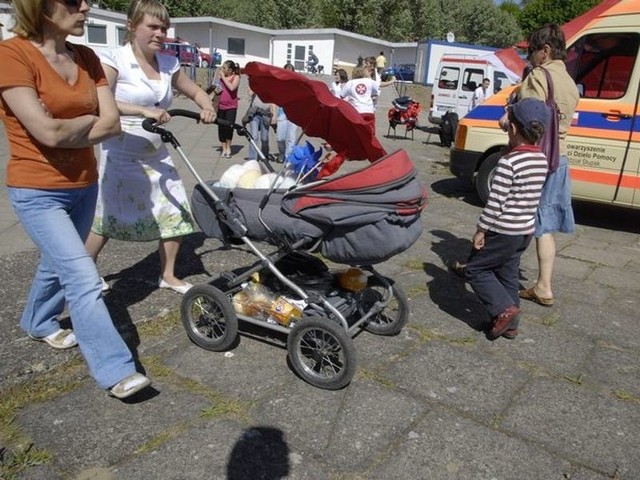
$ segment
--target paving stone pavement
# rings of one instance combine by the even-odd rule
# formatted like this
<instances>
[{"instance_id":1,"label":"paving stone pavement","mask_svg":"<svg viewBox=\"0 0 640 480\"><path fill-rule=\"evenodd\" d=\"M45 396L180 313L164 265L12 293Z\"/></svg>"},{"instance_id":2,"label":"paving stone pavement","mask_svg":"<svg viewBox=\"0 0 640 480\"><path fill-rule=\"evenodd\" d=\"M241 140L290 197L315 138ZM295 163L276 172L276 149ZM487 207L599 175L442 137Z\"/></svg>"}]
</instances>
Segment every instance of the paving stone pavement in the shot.
<instances>
[{"instance_id":1,"label":"paving stone pavement","mask_svg":"<svg viewBox=\"0 0 640 480\"><path fill-rule=\"evenodd\" d=\"M190 343L179 320L180 295L155 288L159 261L155 243L110 242L100 258L99 269L113 287L107 298L115 323L136 351L154 383L149 394L131 403L110 398L91 381L78 351L56 352L28 339L17 324L37 261L37 253L15 219L3 188L0 206L0 324L3 330L0 365L0 477L27 479L333 479L578 479L640 479L640 328L638 321L640 257L640 212L576 203L577 234L559 237L555 283L556 306L548 308L524 302L520 335L514 340L488 341L480 331L487 315L467 285L446 269L449 262L466 257L480 208L472 189L449 175L447 150L438 146L438 136L421 127L414 140L387 138L386 112L397 92L384 88L377 113L377 131L386 149L406 148L430 194L423 217L424 233L414 246L378 267L407 293L411 309L409 323L397 337L380 337L364 332L355 336L358 368L352 383L338 392L311 387L296 376L287 363L286 339L278 334L251 329L229 353L213 353ZM254 258L243 246L224 251L220 242L195 233L183 242L177 274L197 284L221 271L247 265ZM241 162L247 151L245 139L235 138L236 154L230 161L218 157L216 127L198 126L185 119L175 119L170 127L203 178L216 178L232 163ZM528 249L522 261L522 284L529 284L536 275L535 248ZM190 191L195 181L176 156L176 163ZM0 146L3 179L8 152L3 134ZM188 101L179 98L174 106L188 108ZM427 105L423 105L422 125L426 126Z\"/></svg>"}]
</instances>

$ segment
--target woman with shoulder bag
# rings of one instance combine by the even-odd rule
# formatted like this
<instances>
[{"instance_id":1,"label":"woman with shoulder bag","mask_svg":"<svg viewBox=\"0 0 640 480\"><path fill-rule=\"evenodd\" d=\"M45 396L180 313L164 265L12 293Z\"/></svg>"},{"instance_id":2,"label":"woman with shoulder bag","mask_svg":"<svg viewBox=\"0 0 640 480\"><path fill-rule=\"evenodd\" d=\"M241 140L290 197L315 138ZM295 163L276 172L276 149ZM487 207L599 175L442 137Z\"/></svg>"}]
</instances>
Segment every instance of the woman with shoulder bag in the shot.
<instances>
[{"instance_id":1,"label":"woman with shoulder bag","mask_svg":"<svg viewBox=\"0 0 640 480\"><path fill-rule=\"evenodd\" d=\"M556 154L545 150L550 169L544 185L536 218L535 237L539 272L536 282L532 287L521 290L518 295L522 298L546 306L552 306L555 302L551 284L556 250L553 232L574 233L575 223L571 202L571 188L567 155L566 135L579 100L579 93L575 83L568 73L564 61L566 54L566 45L564 35L559 26L554 24L547 24L530 34L528 41L528 59L533 68L522 83L518 95L518 100L525 98L536 98L544 101L553 100L557 106L557 130L558 150ZM551 143L546 136L542 143L543 145Z\"/></svg>"}]
</instances>

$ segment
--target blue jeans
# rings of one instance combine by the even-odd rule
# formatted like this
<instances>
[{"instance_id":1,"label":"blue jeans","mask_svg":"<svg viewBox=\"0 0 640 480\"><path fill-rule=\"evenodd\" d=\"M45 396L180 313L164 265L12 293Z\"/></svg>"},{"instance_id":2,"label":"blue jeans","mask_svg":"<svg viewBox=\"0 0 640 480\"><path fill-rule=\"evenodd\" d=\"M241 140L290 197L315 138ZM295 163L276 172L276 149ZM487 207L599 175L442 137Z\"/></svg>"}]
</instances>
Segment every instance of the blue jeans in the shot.
<instances>
[{"instance_id":1,"label":"blue jeans","mask_svg":"<svg viewBox=\"0 0 640 480\"><path fill-rule=\"evenodd\" d=\"M20 323L21 328L31 336L42 337L55 333L60 327L57 317L63 310L66 301L68 305L74 330L82 353L88 365L89 371L101 388L109 388L136 371L132 354L114 326L102 295L100 278L95 263L87 252L84 243L92 223L98 189L97 183L85 188L50 190L8 187L9 197L24 229L40 251L41 258Z\"/></svg>"},{"instance_id":2,"label":"blue jeans","mask_svg":"<svg viewBox=\"0 0 640 480\"><path fill-rule=\"evenodd\" d=\"M248 129L251 135L265 157L268 158L269 152L269 132L271 117L266 117L256 114L249 124ZM249 147L249 151L248 158L251 160L256 160L259 158L256 150L250 142Z\"/></svg>"},{"instance_id":3,"label":"blue jeans","mask_svg":"<svg viewBox=\"0 0 640 480\"><path fill-rule=\"evenodd\" d=\"M277 121L277 139L279 152L285 160L290 155L297 141L297 126L288 120L286 116L280 115Z\"/></svg>"}]
</instances>

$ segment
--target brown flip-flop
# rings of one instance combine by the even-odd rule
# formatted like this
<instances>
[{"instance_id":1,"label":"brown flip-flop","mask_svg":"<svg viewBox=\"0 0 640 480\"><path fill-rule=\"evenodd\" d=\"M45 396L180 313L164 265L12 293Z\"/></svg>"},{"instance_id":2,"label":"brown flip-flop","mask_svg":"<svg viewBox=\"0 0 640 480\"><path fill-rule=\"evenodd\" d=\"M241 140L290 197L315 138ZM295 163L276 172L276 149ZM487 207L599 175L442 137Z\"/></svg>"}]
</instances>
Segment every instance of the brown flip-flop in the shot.
<instances>
[{"instance_id":1,"label":"brown flip-flop","mask_svg":"<svg viewBox=\"0 0 640 480\"><path fill-rule=\"evenodd\" d=\"M540 305L549 307L554 305L556 299L552 298L547 298L538 296L535 291L535 287L530 287L532 288L524 289L519 291L519 298L531 301Z\"/></svg>"}]
</instances>

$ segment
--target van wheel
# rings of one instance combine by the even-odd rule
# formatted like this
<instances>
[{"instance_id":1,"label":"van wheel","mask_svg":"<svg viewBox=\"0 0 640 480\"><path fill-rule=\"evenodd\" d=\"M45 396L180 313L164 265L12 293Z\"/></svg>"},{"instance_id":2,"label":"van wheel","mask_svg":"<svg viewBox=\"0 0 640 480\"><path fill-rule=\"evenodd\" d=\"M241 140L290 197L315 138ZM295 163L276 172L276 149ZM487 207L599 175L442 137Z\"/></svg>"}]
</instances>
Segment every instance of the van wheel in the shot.
<instances>
[{"instance_id":1,"label":"van wheel","mask_svg":"<svg viewBox=\"0 0 640 480\"><path fill-rule=\"evenodd\" d=\"M482 163L475 178L475 183L476 189L482 203L486 204L489 196L491 184L495 171L498 162L501 157L501 152L496 152L487 157Z\"/></svg>"}]
</instances>

